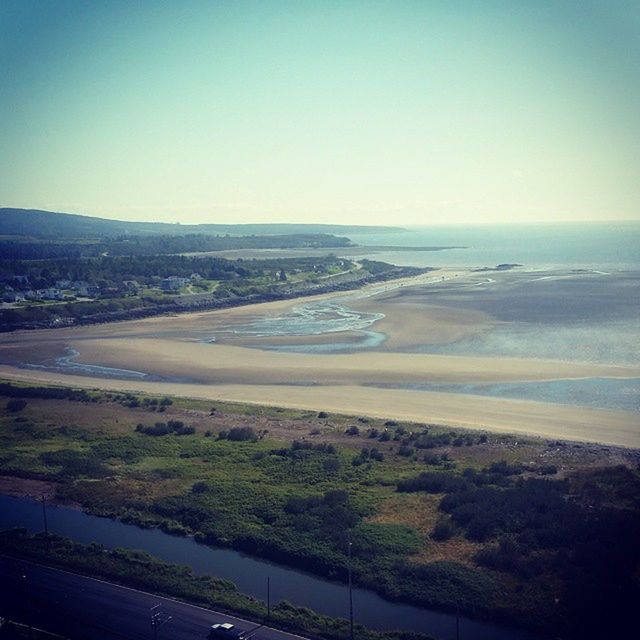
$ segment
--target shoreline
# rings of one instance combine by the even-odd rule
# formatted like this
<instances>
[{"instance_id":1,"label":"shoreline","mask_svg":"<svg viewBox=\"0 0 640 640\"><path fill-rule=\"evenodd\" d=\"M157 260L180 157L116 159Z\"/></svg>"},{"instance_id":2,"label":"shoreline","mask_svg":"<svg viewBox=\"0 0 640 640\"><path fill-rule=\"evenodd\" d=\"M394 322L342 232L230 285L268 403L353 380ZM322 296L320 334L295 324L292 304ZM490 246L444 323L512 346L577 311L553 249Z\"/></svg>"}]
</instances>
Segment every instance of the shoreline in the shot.
<instances>
[{"instance_id":1,"label":"shoreline","mask_svg":"<svg viewBox=\"0 0 640 640\"><path fill-rule=\"evenodd\" d=\"M473 286L477 278L469 270L445 269L398 280L371 284L349 293L335 292L217 310L200 311L107 324L0 334L0 375L17 380L124 390L135 388L151 393L236 401L402 419L500 431L508 431L640 447L640 415L631 411L430 390L387 388L402 385L511 383L598 378L623 379L640 378L640 367L533 358L436 354L412 351L417 345L446 343L478 335L504 323L483 311L416 302L415 290L456 280L454 288ZM385 342L372 348L349 350L348 344L358 338L358 332L346 330L328 334L260 336L234 334L234 326L273 319L303 304L344 299L350 308L383 316L366 329L387 335ZM310 353L264 348L302 344L321 345L334 342L348 346L342 353ZM90 367L129 371L141 373L135 380L93 376ZM73 363L75 370L36 368L78 351Z\"/></svg>"},{"instance_id":2,"label":"shoreline","mask_svg":"<svg viewBox=\"0 0 640 640\"><path fill-rule=\"evenodd\" d=\"M355 386L317 386L220 384L216 385L120 380L99 380L95 378L39 372L29 372L0 365L0 378L15 382L141 393L269 406L403 420L420 423L430 423L502 433L634 448L640 448L639 416L628 412L559 405L530 401L420 391L371 388Z\"/></svg>"},{"instance_id":3,"label":"shoreline","mask_svg":"<svg viewBox=\"0 0 640 640\"><path fill-rule=\"evenodd\" d=\"M470 268L455 268L439 267L426 269L418 274L365 283L351 289L326 291L264 301L253 300L209 309L184 309L176 308L164 313L139 318L117 319L100 322L55 327L19 328L12 331L0 332L0 349L3 344L12 342L17 337L29 340L38 335L61 336L71 333L107 330L111 327L122 327L127 325L131 327L142 328L171 320L190 322L213 316L226 317L242 317L258 313L270 315L298 305L352 295L359 295L359 299L367 299L391 291L406 287L446 281L463 276L474 275Z\"/></svg>"},{"instance_id":4,"label":"shoreline","mask_svg":"<svg viewBox=\"0 0 640 640\"><path fill-rule=\"evenodd\" d=\"M210 294L195 294L178 296L157 306L140 306L118 311L107 311L99 309L91 314L87 313L75 319L66 317L54 316L47 321L35 321L19 324L3 323L0 327L0 335L21 332L46 331L108 324L187 314L219 311L274 302L290 302L310 297L339 295L354 291L366 290L368 287L411 280L439 269L435 267L414 267L390 265L390 271L378 274L368 273L356 280L325 279L322 284L314 284L301 289L293 286L283 290L267 291L234 298L212 298ZM56 311L57 304L44 305Z\"/></svg>"}]
</instances>

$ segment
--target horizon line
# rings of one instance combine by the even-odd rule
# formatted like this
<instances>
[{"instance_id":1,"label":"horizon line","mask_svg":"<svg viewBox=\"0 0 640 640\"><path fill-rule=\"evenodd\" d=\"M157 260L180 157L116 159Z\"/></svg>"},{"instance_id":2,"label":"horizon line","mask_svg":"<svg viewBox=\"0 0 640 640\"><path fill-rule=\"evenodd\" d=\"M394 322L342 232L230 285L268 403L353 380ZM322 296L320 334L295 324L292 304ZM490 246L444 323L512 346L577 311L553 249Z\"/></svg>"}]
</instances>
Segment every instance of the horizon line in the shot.
<instances>
[{"instance_id":1,"label":"horizon line","mask_svg":"<svg viewBox=\"0 0 640 640\"><path fill-rule=\"evenodd\" d=\"M275 221L254 220L238 222L215 221L193 222L183 222L179 220L164 220L160 219L146 220L120 217L123 214L113 214L119 217L110 217L106 214L82 213L75 211L70 211L1 205L0 211L7 209L42 212L46 213L77 216L110 221L139 224L160 224L176 226L189 226L193 227L210 225L225 226L280 225L319 226L354 227L376 227L394 229L402 228L458 226L506 226L582 224L635 224L640 223L640 216L636 218L584 219L564 219L550 220L546 219L526 220L513 220L509 221L493 220L484 221L480 220L457 220L421 222L399 221L394 224L382 223L343 222Z\"/></svg>"}]
</instances>

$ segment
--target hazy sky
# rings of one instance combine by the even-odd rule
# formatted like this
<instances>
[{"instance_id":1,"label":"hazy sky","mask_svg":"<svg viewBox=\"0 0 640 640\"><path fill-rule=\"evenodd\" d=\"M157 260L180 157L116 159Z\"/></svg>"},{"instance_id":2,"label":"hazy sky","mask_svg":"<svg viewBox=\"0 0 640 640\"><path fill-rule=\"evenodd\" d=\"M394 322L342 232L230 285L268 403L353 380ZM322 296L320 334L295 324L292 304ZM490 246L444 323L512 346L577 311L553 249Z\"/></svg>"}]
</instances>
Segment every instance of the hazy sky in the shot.
<instances>
[{"instance_id":1,"label":"hazy sky","mask_svg":"<svg viewBox=\"0 0 640 640\"><path fill-rule=\"evenodd\" d=\"M312 221L375 224L640 218L640 4L637 0L423 1L257 2L0 0L0 205L68 211L127 219L193 222Z\"/></svg>"}]
</instances>

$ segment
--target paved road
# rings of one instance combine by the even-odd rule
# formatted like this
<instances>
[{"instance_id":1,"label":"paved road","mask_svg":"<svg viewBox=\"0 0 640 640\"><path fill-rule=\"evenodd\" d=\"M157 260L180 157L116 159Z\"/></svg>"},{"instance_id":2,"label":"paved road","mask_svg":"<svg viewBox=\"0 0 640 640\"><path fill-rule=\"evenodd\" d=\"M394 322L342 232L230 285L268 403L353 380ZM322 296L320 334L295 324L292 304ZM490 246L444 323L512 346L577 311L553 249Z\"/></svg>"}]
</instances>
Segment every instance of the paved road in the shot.
<instances>
[{"instance_id":1,"label":"paved road","mask_svg":"<svg viewBox=\"0 0 640 640\"><path fill-rule=\"evenodd\" d=\"M172 618L158 629L158 640L206 640L209 627L216 622L229 622L246 631L256 628L256 624L245 620L106 582L27 562L0 556L0 615L31 623L41 628L61 634L76 640L154 640L154 633L150 622L151 608L160 603L162 616ZM254 640L300 640L298 636L266 627L260 627L255 631Z\"/></svg>"}]
</instances>

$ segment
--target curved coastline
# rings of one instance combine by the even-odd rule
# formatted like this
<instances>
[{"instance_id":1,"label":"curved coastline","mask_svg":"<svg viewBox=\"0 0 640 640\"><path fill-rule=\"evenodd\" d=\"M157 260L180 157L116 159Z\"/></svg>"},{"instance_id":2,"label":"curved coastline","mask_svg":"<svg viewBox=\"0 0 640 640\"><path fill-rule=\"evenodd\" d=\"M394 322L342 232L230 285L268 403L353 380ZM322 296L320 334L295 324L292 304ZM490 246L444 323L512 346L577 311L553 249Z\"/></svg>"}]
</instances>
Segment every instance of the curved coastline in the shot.
<instances>
[{"instance_id":1,"label":"curved coastline","mask_svg":"<svg viewBox=\"0 0 640 640\"><path fill-rule=\"evenodd\" d=\"M640 379L640 366L489 355L458 355L432 352L440 345L457 344L469 339L483 340L484 334L506 323L482 310L439 304L439 297L476 290L477 274L468 271L450 270L366 287L359 291L167 317L63 329L22 332L0 336L0 372L7 378L130 390L133 385L148 392L373 415L571 439L599 441L626 446L640 446L640 421L637 412L619 410L615 407L582 406L542 401L548 398L525 396L521 398L474 395L473 386L498 385L597 379ZM509 272L496 276L507 288L523 276ZM480 283L493 291L498 283ZM424 344L432 345L431 350L418 350Z\"/></svg>"}]
</instances>

